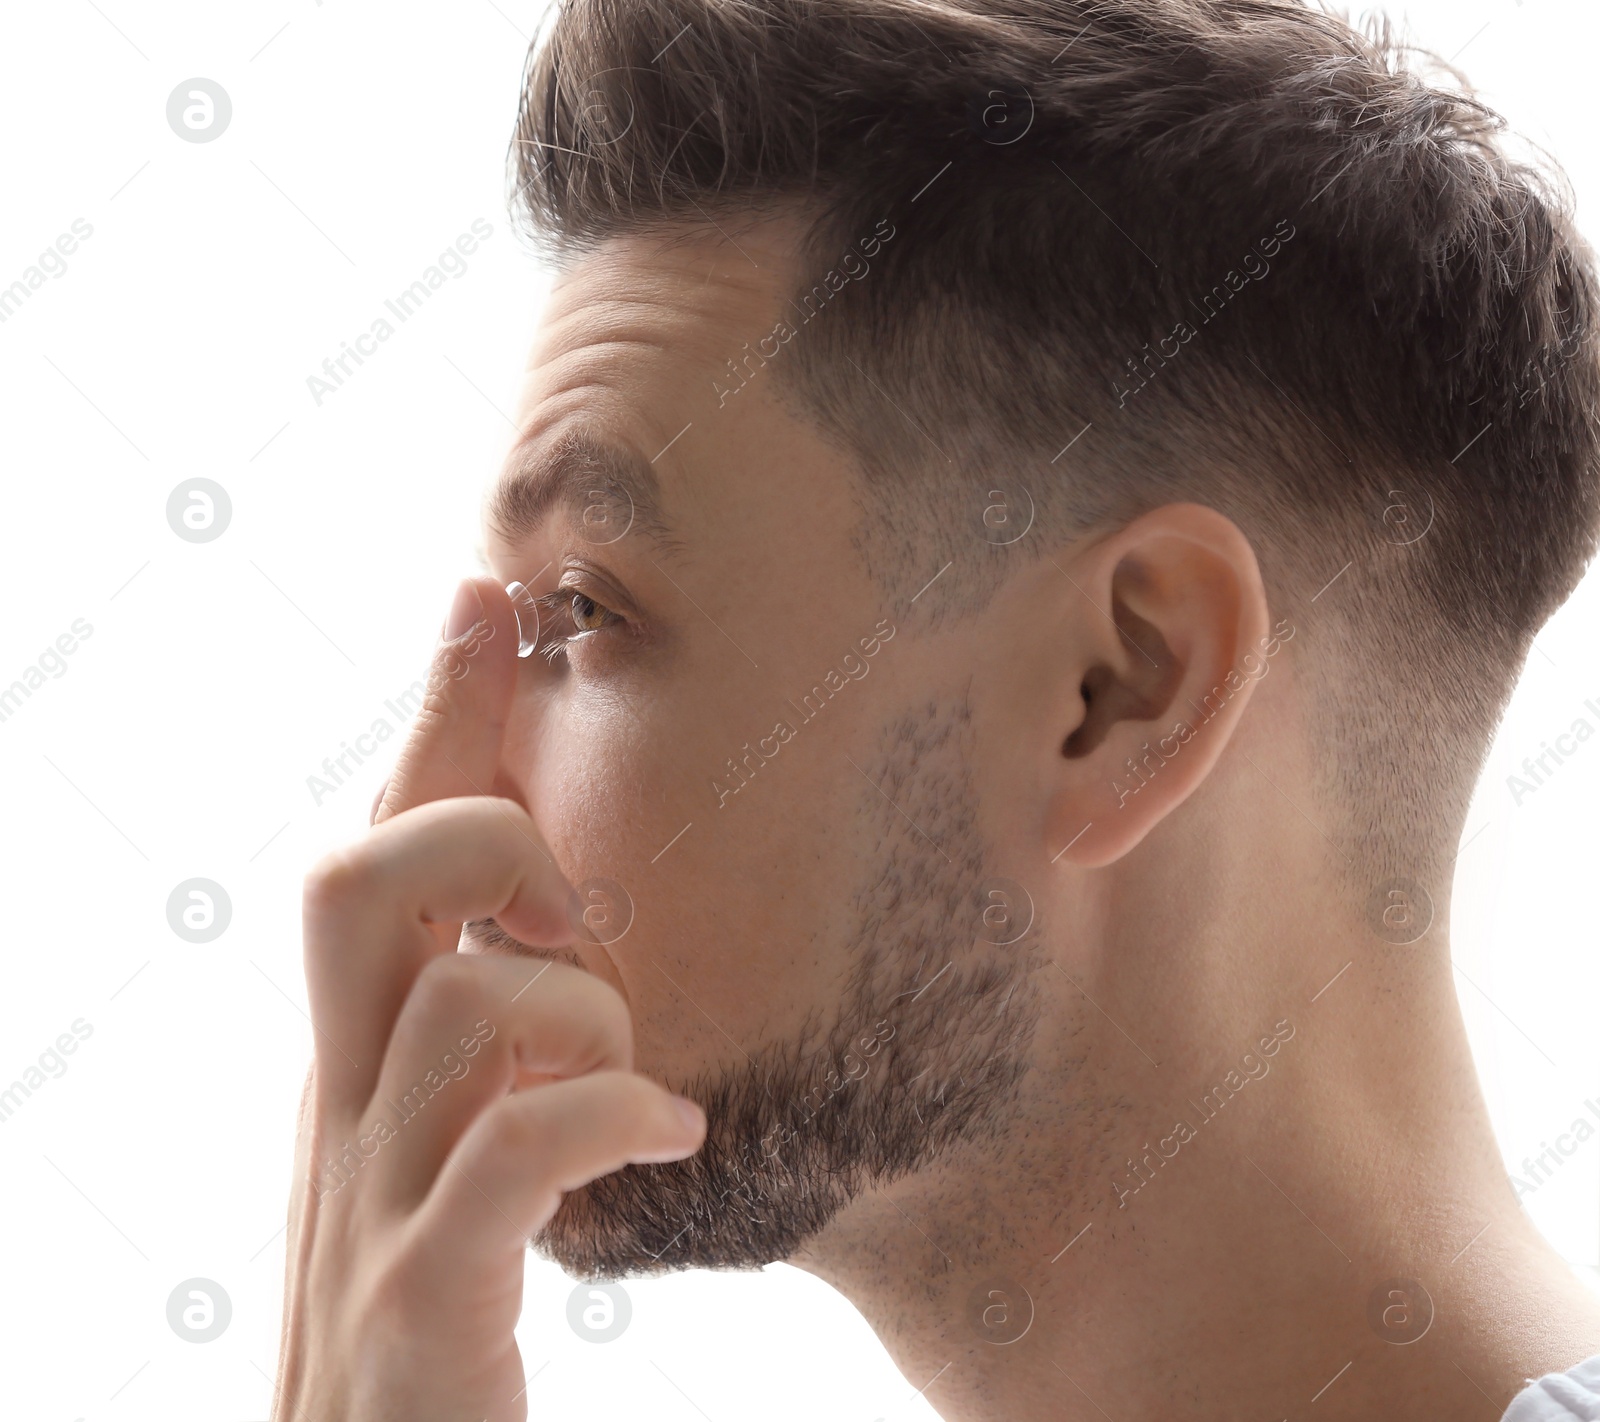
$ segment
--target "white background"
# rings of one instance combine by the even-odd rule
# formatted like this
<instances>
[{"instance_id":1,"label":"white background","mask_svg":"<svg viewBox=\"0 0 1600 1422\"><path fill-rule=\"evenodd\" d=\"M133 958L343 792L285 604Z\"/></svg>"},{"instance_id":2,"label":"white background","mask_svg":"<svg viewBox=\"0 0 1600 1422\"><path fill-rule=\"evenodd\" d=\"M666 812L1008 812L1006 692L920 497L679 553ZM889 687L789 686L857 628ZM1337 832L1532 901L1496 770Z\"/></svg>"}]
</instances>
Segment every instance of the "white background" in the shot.
<instances>
[{"instance_id":1,"label":"white background","mask_svg":"<svg viewBox=\"0 0 1600 1422\"><path fill-rule=\"evenodd\" d=\"M5 1286L0 1292L0 1411L17 1418L245 1422L266 1417L274 1364L293 1112L310 1044L299 958L299 880L322 850L361 833L387 755L316 805L306 781L420 675L456 579L472 570L479 494L510 436L508 413L545 281L505 221L503 164L526 46L544 5L513 0L387 5L340 0L228 5L65 0L5 9L6 220L0 227L0 286L10 284L78 217L94 227L67 265L0 327L5 507L0 685L7 685L80 617L94 632L0 731L9 963L0 1003L0 1087L81 1017L93 1030L74 1056L0 1128ZM1600 975L1592 917L1600 743L1591 743L1518 807L1505 785L1508 772L1600 699L1600 577L1593 576L1540 638L1470 815L1453 911L1458 985L1508 1165L1536 1153L1600 1094L1594 1012ZM632 1285L633 1325L605 1347L580 1340L565 1322L569 1280L533 1262L521 1337L535 1417L931 1419L845 1301L786 1266L743 1276L692 1275ZM1432 0L1407 7L1417 39L1462 63L1490 101L1566 165L1591 234L1600 220L1600 159L1589 109L1597 26L1589 0ZM319 408L305 382L479 217L494 233L440 292ZM1600 1141L1592 1141L1525 1205L1575 1267L1600 1264ZM211 144L180 142L164 117L169 93L195 75L219 82L234 104L230 129ZM192 1276L217 1281L232 1299L232 1325L209 1345L180 1340L165 1318L169 1293ZM231 495L232 524L215 543L180 541L165 522L168 493L202 475ZM234 916L221 939L191 945L168 929L167 895L193 876L223 884Z\"/></svg>"}]
</instances>

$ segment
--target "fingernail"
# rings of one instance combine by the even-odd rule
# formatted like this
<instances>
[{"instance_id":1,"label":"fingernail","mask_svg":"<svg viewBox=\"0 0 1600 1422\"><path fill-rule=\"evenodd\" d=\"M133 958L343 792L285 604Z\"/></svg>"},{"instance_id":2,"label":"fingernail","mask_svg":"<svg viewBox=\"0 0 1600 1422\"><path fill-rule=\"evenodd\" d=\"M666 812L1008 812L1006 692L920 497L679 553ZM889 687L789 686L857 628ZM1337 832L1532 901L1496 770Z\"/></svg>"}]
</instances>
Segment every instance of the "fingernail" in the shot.
<instances>
[{"instance_id":1,"label":"fingernail","mask_svg":"<svg viewBox=\"0 0 1600 1422\"><path fill-rule=\"evenodd\" d=\"M690 1134L698 1136L705 1127L705 1116L698 1104L686 1097L675 1095L673 1100L686 1129Z\"/></svg>"},{"instance_id":2,"label":"fingernail","mask_svg":"<svg viewBox=\"0 0 1600 1422\"><path fill-rule=\"evenodd\" d=\"M476 622L482 614L482 601L472 580L463 580L458 588L442 633L443 641L453 641L466 633Z\"/></svg>"}]
</instances>

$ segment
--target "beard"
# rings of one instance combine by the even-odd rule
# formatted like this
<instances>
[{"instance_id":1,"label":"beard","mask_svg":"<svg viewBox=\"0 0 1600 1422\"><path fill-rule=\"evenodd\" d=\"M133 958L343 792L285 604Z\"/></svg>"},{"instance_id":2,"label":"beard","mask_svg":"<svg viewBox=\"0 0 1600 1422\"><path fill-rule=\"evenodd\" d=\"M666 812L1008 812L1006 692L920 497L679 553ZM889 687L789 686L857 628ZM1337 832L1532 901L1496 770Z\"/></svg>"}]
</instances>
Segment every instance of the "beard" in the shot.
<instances>
[{"instance_id":1,"label":"beard","mask_svg":"<svg viewBox=\"0 0 1600 1422\"><path fill-rule=\"evenodd\" d=\"M979 828L970 765L970 707L964 702L943 710L932 704L884 727L878 758L864 770L877 789L862 783L861 815L879 849L853 891L852 968L842 999L824 1019L812 1019L791 1039L763 1046L740 1067L701 1075L677 1090L703 1105L708 1131L701 1151L682 1161L627 1166L567 1194L532 1246L577 1279L605 1281L693 1268L752 1269L791 1257L861 1193L927 1167L957 1146L999 1139L1013 1113L1039 1011L1031 904L1014 883L997 892Z\"/></svg>"}]
</instances>

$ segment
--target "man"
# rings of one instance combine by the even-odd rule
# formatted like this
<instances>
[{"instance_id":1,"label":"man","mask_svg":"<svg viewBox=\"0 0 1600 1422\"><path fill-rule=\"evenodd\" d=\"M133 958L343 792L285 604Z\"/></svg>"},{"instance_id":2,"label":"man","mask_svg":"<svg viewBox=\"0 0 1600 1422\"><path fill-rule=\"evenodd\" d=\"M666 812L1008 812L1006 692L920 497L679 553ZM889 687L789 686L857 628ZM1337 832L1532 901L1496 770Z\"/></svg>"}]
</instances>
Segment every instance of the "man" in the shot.
<instances>
[{"instance_id":1,"label":"man","mask_svg":"<svg viewBox=\"0 0 1600 1422\"><path fill-rule=\"evenodd\" d=\"M363 841L317 865L306 885L306 958L318 1049L302 1115L278 1417L521 1419L527 1402L513 1338L527 1238L580 1277L790 1261L839 1287L946 1419L1500 1416L1525 1381L1600 1352L1600 1308L1522 1216L1492 1138L1453 993L1448 937L1451 870L1476 772L1534 633L1580 578L1599 525L1590 258L1537 177L1498 152L1491 113L1402 71L1391 46L1287 0L745 0L571 0L532 56L513 153L519 207L561 270L528 366L515 443L486 511L488 577L464 583L445 627L425 711ZM1593 1371L1547 1385L1592 1399Z\"/></svg>"}]
</instances>

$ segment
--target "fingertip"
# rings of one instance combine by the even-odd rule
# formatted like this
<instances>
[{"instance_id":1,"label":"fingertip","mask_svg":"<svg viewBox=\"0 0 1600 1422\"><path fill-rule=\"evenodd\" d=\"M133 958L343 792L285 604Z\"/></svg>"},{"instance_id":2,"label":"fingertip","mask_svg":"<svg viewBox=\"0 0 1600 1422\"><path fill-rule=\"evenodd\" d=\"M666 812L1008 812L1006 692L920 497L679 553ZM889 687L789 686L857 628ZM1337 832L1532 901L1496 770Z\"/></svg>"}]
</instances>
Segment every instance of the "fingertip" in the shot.
<instances>
[{"instance_id":1,"label":"fingertip","mask_svg":"<svg viewBox=\"0 0 1600 1422\"><path fill-rule=\"evenodd\" d=\"M695 1141L696 1147L703 1140L707 1127L707 1119L702 1108L690 1098L680 1095L673 1095L672 1101L683 1124L685 1133Z\"/></svg>"},{"instance_id":2,"label":"fingertip","mask_svg":"<svg viewBox=\"0 0 1600 1422\"><path fill-rule=\"evenodd\" d=\"M631 1158L638 1163L662 1163L685 1159L697 1153L704 1145L708 1127L704 1110L691 1099L660 1088L665 1099L666 1113L657 1119L665 1129L665 1138L656 1146L639 1152Z\"/></svg>"},{"instance_id":3,"label":"fingertip","mask_svg":"<svg viewBox=\"0 0 1600 1422\"><path fill-rule=\"evenodd\" d=\"M441 644L464 639L473 628L483 625L489 629L484 641L493 637L495 630L508 623L515 629L516 613L505 587L492 577L475 576L463 579L456 591L449 614L441 628Z\"/></svg>"},{"instance_id":4,"label":"fingertip","mask_svg":"<svg viewBox=\"0 0 1600 1422\"><path fill-rule=\"evenodd\" d=\"M449 612L441 628L441 638L445 641L453 641L464 635L478 620L484 611L477 580L468 577L459 583Z\"/></svg>"},{"instance_id":5,"label":"fingertip","mask_svg":"<svg viewBox=\"0 0 1600 1422\"><path fill-rule=\"evenodd\" d=\"M497 772L516 682L516 615L506 594L492 578L468 579L460 583L433 655L421 701L403 749L370 817L372 825L433 800L486 793Z\"/></svg>"}]
</instances>

